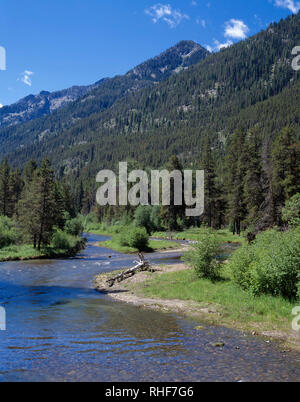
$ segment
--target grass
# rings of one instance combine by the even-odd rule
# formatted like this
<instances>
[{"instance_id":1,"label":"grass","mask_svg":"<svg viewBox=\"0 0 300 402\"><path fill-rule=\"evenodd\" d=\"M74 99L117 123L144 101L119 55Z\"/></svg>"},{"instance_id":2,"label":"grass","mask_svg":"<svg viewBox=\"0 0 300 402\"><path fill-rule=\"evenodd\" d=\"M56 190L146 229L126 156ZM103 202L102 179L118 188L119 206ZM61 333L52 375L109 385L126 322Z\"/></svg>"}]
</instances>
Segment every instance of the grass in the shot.
<instances>
[{"instance_id":1,"label":"grass","mask_svg":"<svg viewBox=\"0 0 300 402\"><path fill-rule=\"evenodd\" d=\"M126 254L134 254L139 252L139 250L135 248L127 246L121 246L118 242L117 240L112 239L107 241L98 243L99 246L114 250L115 251ZM174 242L167 241L161 240L150 240L148 249L144 250L144 251L148 252L152 252L178 248L179 246L181 246Z\"/></svg>"},{"instance_id":2,"label":"grass","mask_svg":"<svg viewBox=\"0 0 300 402\"><path fill-rule=\"evenodd\" d=\"M188 240L195 241L199 239L199 237L207 235L208 228L200 227L202 228L191 228L181 232L157 232L152 234L153 237L175 240ZM223 229L214 231L221 243L238 243L242 244L247 240L242 236L234 235L227 229Z\"/></svg>"},{"instance_id":3,"label":"grass","mask_svg":"<svg viewBox=\"0 0 300 402\"><path fill-rule=\"evenodd\" d=\"M276 331L290 332L293 317L291 313L295 304L279 297L274 297L266 295L255 297L244 291L228 279L222 281L214 282L204 279L199 279L195 274L193 270L187 270L183 271L173 272L152 276L143 285L133 289L140 295L152 298L173 299L198 302L199 308L213 306L219 314L215 314L212 320L217 323L247 330L253 330L254 329L266 331Z\"/></svg>"},{"instance_id":4,"label":"grass","mask_svg":"<svg viewBox=\"0 0 300 402\"><path fill-rule=\"evenodd\" d=\"M76 251L72 249L68 250L64 249L56 249L50 246L42 249L43 250L39 251L30 245L14 245L0 249L0 262L10 261L25 260L29 260L50 258L69 257L75 255ZM80 241L83 249L84 247L84 242ZM76 244L73 245L76 246Z\"/></svg>"},{"instance_id":5,"label":"grass","mask_svg":"<svg viewBox=\"0 0 300 402\"><path fill-rule=\"evenodd\" d=\"M23 260L28 259L32 259L36 258L43 257L43 253L38 251L38 250L29 245L24 245L18 246L12 245L14 246L11 246L0 249L0 261L9 261L21 259Z\"/></svg>"},{"instance_id":6,"label":"grass","mask_svg":"<svg viewBox=\"0 0 300 402\"><path fill-rule=\"evenodd\" d=\"M152 233L152 237L164 239L177 240L188 240L195 241L199 239L199 237L207 235L208 229L204 227L200 228L190 228L184 231L180 232L158 232ZM110 226L105 224L90 224L86 229L86 231L97 235L110 236L120 233L122 230L126 229L126 226L118 225L114 225ZM228 229L222 229L220 230L215 230L214 232L217 236L221 243L238 243L242 244L246 241L245 237L232 234Z\"/></svg>"},{"instance_id":7,"label":"grass","mask_svg":"<svg viewBox=\"0 0 300 402\"><path fill-rule=\"evenodd\" d=\"M123 230L126 229L126 226L118 225L109 225L97 223L93 223L95 224L89 224L84 230L88 233L92 233L96 235L108 236L112 236L119 233Z\"/></svg>"}]
</instances>

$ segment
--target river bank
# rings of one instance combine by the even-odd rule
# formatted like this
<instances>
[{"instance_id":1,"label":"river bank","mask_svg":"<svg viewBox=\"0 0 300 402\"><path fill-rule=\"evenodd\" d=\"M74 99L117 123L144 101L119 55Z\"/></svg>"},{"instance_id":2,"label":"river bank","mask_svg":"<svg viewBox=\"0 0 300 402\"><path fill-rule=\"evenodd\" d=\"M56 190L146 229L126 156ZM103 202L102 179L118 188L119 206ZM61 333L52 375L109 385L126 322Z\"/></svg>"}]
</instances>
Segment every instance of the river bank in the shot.
<instances>
[{"instance_id":1,"label":"river bank","mask_svg":"<svg viewBox=\"0 0 300 402\"><path fill-rule=\"evenodd\" d=\"M148 248L146 251L149 253L166 250L170 250L177 251L180 247L180 251L186 251L188 248L183 245L181 245L176 242L171 242L167 240L158 240L150 239ZM112 238L111 240L107 240L103 242L99 242L97 245L100 247L103 247L111 249L120 253L129 254L136 254L140 251L136 248L121 245L116 241Z\"/></svg>"},{"instance_id":2,"label":"river bank","mask_svg":"<svg viewBox=\"0 0 300 402\"><path fill-rule=\"evenodd\" d=\"M267 342L274 340L281 342L281 347L300 351L300 334L292 330L292 323L293 317L291 313L294 306L291 302L270 296L254 297L243 291L230 282L212 283L206 280L197 278L192 270L184 264L176 264L164 266L154 266L154 273L146 272L141 272L109 289L105 281L117 273L101 274L95 277L94 283L95 287L99 292L107 294L112 299L148 309L171 312L186 316L202 323L197 329L201 330L203 323L210 325L222 326L247 332L253 335L265 337Z\"/></svg>"},{"instance_id":3,"label":"river bank","mask_svg":"<svg viewBox=\"0 0 300 402\"><path fill-rule=\"evenodd\" d=\"M1 249L0 250L0 262L24 261L49 259L68 258L76 256L77 253L83 250L86 246L86 239L79 239L75 241L68 249L64 248L59 249L50 246L39 251L39 250L30 245L19 245L21 246L14 245Z\"/></svg>"}]
</instances>

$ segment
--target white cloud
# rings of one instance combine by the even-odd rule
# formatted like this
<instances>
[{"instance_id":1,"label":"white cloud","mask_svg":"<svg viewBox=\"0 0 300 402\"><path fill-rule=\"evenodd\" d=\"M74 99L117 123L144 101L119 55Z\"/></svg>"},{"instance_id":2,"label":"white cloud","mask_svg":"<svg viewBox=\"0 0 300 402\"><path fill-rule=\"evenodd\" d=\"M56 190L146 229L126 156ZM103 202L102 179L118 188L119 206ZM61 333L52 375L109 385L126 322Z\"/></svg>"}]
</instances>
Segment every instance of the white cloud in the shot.
<instances>
[{"instance_id":1,"label":"white cloud","mask_svg":"<svg viewBox=\"0 0 300 402\"><path fill-rule=\"evenodd\" d=\"M25 70L22 74L21 72L21 77L17 80L19 80L25 84L31 87L32 85L32 83L31 76L34 75L34 72L27 70Z\"/></svg>"},{"instance_id":2,"label":"white cloud","mask_svg":"<svg viewBox=\"0 0 300 402\"><path fill-rule=\"evenodd\" d=\"M206 44L206 49L210 52L215 52L220 51L220 50L228 47L232 45L234 43L230 40L225 41L227 42L222 43L215 39L213 43L215 44L213 46L207 45Z\"/></svg>"},{"instance_id":3,"label":"white cloud","mask_svg":"<svg viewBox=\"0 0 300 402\"><path fill-rule=\"evenodd\" d=\"M249 31L249 29L247 25L242 21L240 20L232 19L226 23L224 36L227 37L237 39L245 39Z\"/></svg>"},{"instance_id":4,"label":"white cloud","mask_svg":"<svg viewBox=\"0 0 300 402\"><path fill-rule=\"evenodd\" d=\"M145 10L146 14L152 17L152 21L156 24L157 22L161 20L165 22L169 25L170 28L174 28L178 25L185 19L189 19L188 15L184 14L179 10L173 9L171 5L169 4L165 5L159 3Z\"/></svg>"},{"instance_id":5,"label":"white cloud","mask_svg":"<svg viewBox=\"0 0 300 402\"><path fill-rule=\"evenodd\" d=\"M275 4L276 6L289 9L292 13L297 14L300 9L300 3L298 0L297 2L293 0L275 0Z\"/></svg>"},{"instance_id":6,"label":"white cloud","mask_svg":"<svg viewBox=\"0 0 300 402\"><path fill-rule=\"evenodd\" d=\"M2 106L4 105L0 104L0 109L4 107Z\"/></svg>"},{"instance_id":7,"label":"white cloud","mask_svg":"<svg viewBox=\"0 0 300 402\"><path fill-rule=\"evenodd\" d=\"M214 42L216 49L220 50L224 48L226 48L232 45L234 43L230 40L228 40L224 43L221 43L216 40L215 42L214 40Z\"/></svg>"}]
</instances>

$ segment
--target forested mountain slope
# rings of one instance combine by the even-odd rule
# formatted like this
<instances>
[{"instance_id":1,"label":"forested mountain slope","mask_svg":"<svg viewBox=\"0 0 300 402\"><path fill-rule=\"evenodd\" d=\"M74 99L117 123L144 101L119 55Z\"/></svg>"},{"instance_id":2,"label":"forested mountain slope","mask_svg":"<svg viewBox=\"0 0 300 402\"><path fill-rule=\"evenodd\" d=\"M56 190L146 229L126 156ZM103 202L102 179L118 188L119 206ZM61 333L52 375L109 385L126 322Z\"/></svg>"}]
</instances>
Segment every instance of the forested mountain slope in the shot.
<instances>
[{"instance_id":1,"label":"forested mountain slope","mask_svg":"<svg viewBox=\"0 0 300 402\"><path fill-rule=\"evenodd\" d=\"M102 84L106 80L104 79L94 84L87 86L74 86L70 88L59 91L52 92L44 91L41 92L37 95L30 95L11 105L4 106L0 110L0 128L11 126L14 126L43 116L48 115L85 95Z\"/></svg>"},{"instance_id":2,"label":"forested mountain slope","mask_svg":"<svg viewBox=\"0 0 300 402\"><path fill-rule=\"evenodd\" d=\"M179 72L198 62L207 56L209 52L193 41L183 41L158 56L145 62L133 69L123 76L117 76L111 79L104 79L89 87L74 87L70 89L53 93L43 92L37 96L31 95L13 105L4 107L0 110L0 157L8 152L12 152L16 149L22 149L33 142L38 146L42 139L46 141L54 135L58 135L94 113L103 111L113 105L117 99L166 79L171 75ZM27 121L32 120L28 123L15 127L16 124ZM1 126L13 126L13 127L1 128Z\"/></svg>"},{"instance_id":3,"label":"forested mountain slope","mask_svg":"<svg viewBox=\"0 0 300 402\"><path fill-rule=\"evenodd\" d=\"M38 136L46 127L43 123L40 128L37 123L12 136L2 133L1 139L7 150L12 151L13 138L19 138L29 134L31 145L20 148L20 144L14 143L17 150L9 155L9 161L20 166L31 157L41 158L48 154L61 174L73 172L77 176L81 174L92 179L96 171L104 167L115 167L116 162L132 158L147 166L161 166L174 153L180 155L185 162L199 161L204 140L208 135L214 141L215 149L222 152L227 138L236 128L256 126L261 129L266 137L274 138L284 125L292 123L299 134L299 74L291 68L293 46L300 45L300 13L272 25L267 29L248 39L207 57L187 70L175 75L155 86L142 89L117 100L111 107L82 119L67 129L57 128L48 136L37 141Z\"/></svg>"}]
</instances>

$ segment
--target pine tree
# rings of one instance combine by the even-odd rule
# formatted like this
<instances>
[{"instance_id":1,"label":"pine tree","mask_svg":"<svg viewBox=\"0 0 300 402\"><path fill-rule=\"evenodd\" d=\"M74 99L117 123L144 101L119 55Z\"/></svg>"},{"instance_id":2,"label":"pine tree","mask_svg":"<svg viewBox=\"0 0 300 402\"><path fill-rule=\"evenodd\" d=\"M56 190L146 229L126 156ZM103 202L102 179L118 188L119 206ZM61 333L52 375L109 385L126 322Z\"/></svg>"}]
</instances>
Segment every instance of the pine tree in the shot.
<instances>
[{"instance_id":1,"label":"pine tree","mask_svg":"<svg viewBox=\"0 0 300 402\"><path fill-rule=\"evenodd\" d=\"M255 224L261 220L262 216L262 208L264 200L263 186L262 177L263 175L261 163L261 151L262 147L260 135L258 130L253 130L248 133L245 145L245 157L246 169L244 181L244 200L247 213L247 221L248 225Z\"/></svg>"},{"instance_id":2,"label":"pine tree","mask_svg":"<svg viewBox=\"0 0 300 402\"><path fill-rule=\"evenodd\" d=\"M76 201L76 205L78 213L80 213L82 212L84 197L85 195L82 181L80 181L80 184L77 192Z\"/></svg>"},{"instance_id":3,"label":"pine tree","mask_svg":"<svg viewBox=\"0 0 300 402\"><path fill-rule=\"evenodd\" d=\"M245 159L244 161L245 155L243 152L244 146L244 135L243 131L239 130L232 136L227 152L226 161L226 188L228 203L228 216L232 223L233 233L241 234L241 223L245 216L244 193Z\"/></svg>"},{"instance_id":4,"label":"pine tree","mask_svg":"<svg viewBox=\"0 0 300 402\"><path fill-rule=\"evenodd\" d=\"M54 178L54 174L49 160L45 159L42 163L41 168L35 171L33 176L31 182L27 183L23 192L18 209L19 221L25 232L29 234L33 242L34 247L37 247L39 251L42 245L49 245L53 231L54 225L57 224L58 210L56 195L56 188Z\"/></svg>"},{"instance_id":5,"label":"pine tree","mask_svg":"<svg viewBox=\"0 0 300 402\"><path fill-rule=\"evenodd\" d=\"M281 132L276 139L272 148L272 185L275 207L275 218L278 225L282 225L281 218L281 211L287 200L300 191L300 149L299 142L296 141L293 129L286 127Z\"/></svg>"},{"instance_id":6,"label":"pine tree","mask_svg":"<svg viewBox=\"0 0 300 402\"><path fill-rule=\"evenodd\" d=\"M10 215L11 203L11 198L10 177L10 169L8 165L7 160L5 159L0 166L0 215L7 216L12 216Z\"/></svg>"},{"instance_id":7,"label":"pine tree","mask_svg":"<svg viewBox=\"0 0 300 402\"><path fill-rule=\"evenodd\" d=\"M38 167L36 162L32 159L25 165L23 172L23 175L24 181L28 183L32 181L34 174L37 168Z\"/></svg>"},{"instance_id":8,"label":"pine tree","mask_svg":"<svg viewBox=\"0 0 300 402\"><path fill-rule=\"evenodd\" d=\"M182 205L175 205L175 198L174 200L175 188L174 181L175 180L171 179L170 192L170 205L161 207L161 215L163 223L169 230L178 230L178 219L184 220L185 216L184 193L183 184L181 189L178 190L182 192ZM183 167L179 159L175 154L170 159L167 165L167 171L171 172L176 170L181 172L183 179Z\"/></svg>"},{"instance_id":9,"label":"pine tree","mask_svg":"<svg viewBox=\"0 0 300 402\"><path fill-rule=\"evenodd\" d=\"M61 183L55 182L54 185L54 192L55 208L54 215L55 223L59 228L63 230L65 225L66 218L65 217L65 207Z\"/></svg>"},{"instance_id":10,"label":"pine tree","mask_svg":"<svg viewBox=\"0 0 300 402\"><path fill-rule=\"evenodd\" d=\"M21 175L18 169L16 171L11 173L10 178L9 184L10 188L10 193L11 195L10 199L9 212L9 216L13 216L17 211L17 205L21 197L21 195L24 185Z\"/></svg>"},{"instance_id":11,"label":"pine tree","mask_svg":"<svg viewBox=\"0 0 300 402\"><path fill-rule=\"evenodd\" d=\"M205 142L202 161L202 165L205 173L205 204L204 221L209 227L216 228L219 223L217 207L218 192L216 186L216 179L217 179L214 161L213 159L211 145L209 138L207 138Z\"/></svg>"},{"instance_id":12,"label":"pine tree","mask_svg":"<svg viewBox=\"0 0 300 402\"><path fill-rule=\"evenodd\" d=\"M70 187L67 183L63 182L61 185L61 191L63 200L64 210L69 214L70 218L75 218L76 216L76 209L75 200Z\"/></svg>"}]
</instances>

